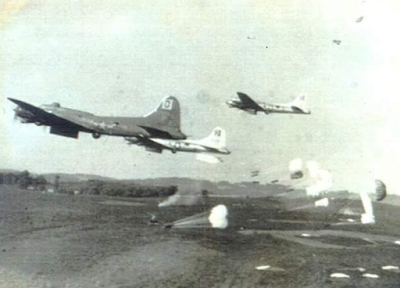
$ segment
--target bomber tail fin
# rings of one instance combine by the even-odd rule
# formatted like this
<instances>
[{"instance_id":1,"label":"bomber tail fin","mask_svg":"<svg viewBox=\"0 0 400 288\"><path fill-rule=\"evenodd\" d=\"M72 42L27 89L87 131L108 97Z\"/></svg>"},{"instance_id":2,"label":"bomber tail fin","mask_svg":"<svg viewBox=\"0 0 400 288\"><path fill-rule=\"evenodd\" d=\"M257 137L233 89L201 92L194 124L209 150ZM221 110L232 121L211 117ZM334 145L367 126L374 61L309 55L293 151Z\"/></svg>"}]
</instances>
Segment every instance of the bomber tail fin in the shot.
<instances>
[{"instance_id":1,"label":"bomber tail fin","mask_svg":"<svg viewBox=\"0 0 400 288\"><path fill-rule=\"evenodd\" d=\"M175 130L180 133L181 118L180 113L180 105L178 99L172 96L169 96L162 99L162 101L156 109L148 114L143 116L148 119L156 125L167 128L171 130Z\"/></svg>"},{"instance_id":2,"label":"bomber tail fin","mask_svg":"<svg viewBox=\"0 0 400 288\"><path fill-rule=\"evenodd\" d=\"M217 128L214 128L211 134L207 137L201 140L204 144L209 146L211 147L224 148L226 145L226 134L225 130L220 127L215 127Z\"/></svg>"},{"instance_id":3,"label":"bomber tail fin","mask_svg":"<svg viewBox=\"0 0 400 288\"><path fill-rule=\"evenodd\" d=\"M312 113L311 112L307 107L305 95L301 95L296 98L295 99L291 104L291 106L300 110L304 113L308 114Z\"/></svg>"}]
</instances>

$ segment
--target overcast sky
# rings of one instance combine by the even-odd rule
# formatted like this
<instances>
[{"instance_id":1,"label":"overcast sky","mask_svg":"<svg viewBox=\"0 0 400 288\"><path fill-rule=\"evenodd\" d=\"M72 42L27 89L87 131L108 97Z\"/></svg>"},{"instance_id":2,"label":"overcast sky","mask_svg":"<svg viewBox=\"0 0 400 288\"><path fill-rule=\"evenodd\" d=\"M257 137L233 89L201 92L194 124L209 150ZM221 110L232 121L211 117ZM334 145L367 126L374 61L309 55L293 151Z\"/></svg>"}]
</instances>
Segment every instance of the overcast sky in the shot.
<instances>
[{"instance_id":1,"label":"overcast sky","mask_svg":"<svg viewBox=\"0 0 400 288\"><path fill-rule=\"evenodd\" d=\"M250 170L259 169L266 174L286 166L291 159L299 157L317 161L335 174L335 182L352 189L367 177L381 177L396 192L400 137L398 114L400 106L398 80L400 70L398 34L400 3L394 0L282 0L276 1L254 0L213 0L161 0L147 1L129 0L115 1L107 0L53 1L1 0L0 5L0 73L1 110L0 127L0 163L2 168L27 169L32 172L89 173L121 178L142 178L175 176L234 181L249 180ZM194 155L185 153L150 154L140 147L126 145L122 138L104 137L97 140L82 132L78 140L55 136L34 125L23 125L12 121L14 104L6 102L6 97L13 97L37 105L59 101L64 106L103 115L140 116L151 111L168 95L175 95L180 101L182 113L182 130L194 139L206 137L216 125L227 130L227 144L232 154L224 157L224 163L213 165L197 161ZM260 101L285 103L302 94L306 95L312 115L249 115L227 107L225 101L234 96L237 91L242 91ZM339 45L332 40L341 40Z\"/></svg>"}]
</instances>

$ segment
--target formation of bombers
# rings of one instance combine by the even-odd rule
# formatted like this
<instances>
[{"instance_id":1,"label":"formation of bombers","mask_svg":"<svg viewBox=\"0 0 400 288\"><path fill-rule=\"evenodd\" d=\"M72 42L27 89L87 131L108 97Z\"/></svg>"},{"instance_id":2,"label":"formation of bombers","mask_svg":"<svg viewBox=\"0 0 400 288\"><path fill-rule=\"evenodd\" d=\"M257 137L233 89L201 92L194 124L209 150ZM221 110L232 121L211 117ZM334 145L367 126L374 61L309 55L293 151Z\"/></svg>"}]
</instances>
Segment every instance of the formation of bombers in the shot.
<instances>
[{"instance_id":1,"label":"formation of bombers","mask_svg":"<svg viewBox=\"0 0 400 288\"><path fill-rule=\"evenodd\" d=\"M33 123L39 126L50 126L50 134L77 139L80 132L91 133L93 138L98 139L103 135L124 137L128 144L142 146L148 151L161 154L165 150L169 150L173 153L182 152L200 153L205 155L197 159L208 162L223 162L220 158L212 156L216 154L229 155L230 151L226 147L226 131L220 127L216 127L208 137L198 140L188 140L186 135L181 130L180 104L177 98L170 96L164 98L155 110L141 117L121 117L99 116L86 112L63 107L58 103L43 105L38 107L17 99L7 98L17 105L14 116L22 123ZM300 96L288 104L270 104L253 101L248 95L241 92L237 92L238 97L226 102L230 108L236 108L254 115L258 112L271 113L309 114L312 112L306 108L305 96Z\"/></svg>"},{"instance_id":2,"label":"formation of bombers","mask_svg":"<svg viewBox=\"0 0 400 288\"><path fill-rule=\"evenodd\" d=\"M214 128L210 135L200 140L189 140L181 130L180 104L177 98L169 96L164 98L155 110L141 117L121 117L99 116L87 112L61 107L60 103L55 103L38 107L13 98L7 98L18 106L14 110L16 119L23 123L33 123L39 126L49 126L51 134L77 139L80 132L91 133L94 139L98 139L103 135L124 137L127 144L132 145L143 146L148 152L161 153L165 150L169 150L174 154L178 152L189 152L197 154L197 159L209 163L219 163L223 160L215 155L227 155L231 153L226 147L226 131L220 127ZM311 111L306 107L305 96L298 96L293 102L286 104L275 104L256 102L243 92L237 92L238 98L233 98L225 103L231 108L237 108L255 116L259 112L267 114L276 113L284 113L310 115ZM318 180L316 184L308 188L307 192L314 196L319 195L319 191L327 191L332 185L332 178L330 173L326 170L314 168L317 164L309 162L313 165L311 174ZM386 197L386 189L384 183L379 180L375 180L376 188L373 197L377 202ZM290 177L292 180L303 178L303 171L295 165L294 170ZM366 207L368 211L372 211L371 201L367 195L360 194ZM369 223L374 222L373 213L365 213L369 218L363 222ZM251 171L251 177L259 176L259 170ZM378 195L379 190L385 191L382 195Z\"/></svg>"}]
</instances>

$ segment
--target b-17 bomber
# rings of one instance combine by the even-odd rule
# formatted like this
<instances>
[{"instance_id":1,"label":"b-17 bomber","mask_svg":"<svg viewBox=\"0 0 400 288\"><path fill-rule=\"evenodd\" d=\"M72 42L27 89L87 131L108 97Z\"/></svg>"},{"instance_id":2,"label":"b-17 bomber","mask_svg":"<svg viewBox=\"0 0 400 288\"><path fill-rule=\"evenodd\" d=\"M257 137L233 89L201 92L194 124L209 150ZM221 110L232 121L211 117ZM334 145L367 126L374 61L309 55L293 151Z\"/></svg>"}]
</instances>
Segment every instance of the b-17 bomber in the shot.
<instances>
[{"instance_id":1,"label":"b-17 bomber","mask_svg":"<svg viewBox=\"0 0 400 288\"><path fill-rule=\"evenodd\" d=\"M226 102L229 108L236 108L244 111L250 114L255 115L259 112L263 112L266 114L274 113L293 114L311 114L311 111L306 107L305 96L300 96L296 98L293 102L285 104L273 104L261 102L256 102L246 94L241 92L237 92L239 99L233 98Z\"/></svg>"},{"instance_id":2,"label":"b-17 bomber","mask_svg":"<svg viewBox=\"0 0 400 288\"><path fill-rule=\"evenodd\" d=\"M144 146L147 151L158 153L162 153L163 150L169 150L173 153L176 153L177 151L184 152L200 153L211 154L223 154L227 155L231 153L226 147L226 134L225 130L219 127L216 127L209 136L203 139L199 140L182 140L164 139L156 138L134 137L125 137L129 144L134 144L140 146ZM209 158L206 159L213 162L223 162L221 160L216 158L211 158L216 161L213 161ZM212 156L210 155L202 155L204 156Z\"/></svg>"},{"instance_id":3,"label":"b-17 bomber","mask_svg":"<svg viewBox=\"0 0 400 288\"><path fill-rule=\"evenodd\" d=\"M55 103L38 107L16 99L8 98L9 100L18 105L15 109L15 118L22 123L33 123L39 126L49 126L51 134L77 139L80 132L92 133L93 138L97 139L104 135L127 137L132 137L137 136L146 138L153 137L163 139L174 139L179 140L186 139L186 135L180 131L180 106L178 101L174 96L164 97L161 103L155 110L148 114L141 117L122 117L98 116L87 112L61 107L60 103Z\"/></svg>"}]
</instances>

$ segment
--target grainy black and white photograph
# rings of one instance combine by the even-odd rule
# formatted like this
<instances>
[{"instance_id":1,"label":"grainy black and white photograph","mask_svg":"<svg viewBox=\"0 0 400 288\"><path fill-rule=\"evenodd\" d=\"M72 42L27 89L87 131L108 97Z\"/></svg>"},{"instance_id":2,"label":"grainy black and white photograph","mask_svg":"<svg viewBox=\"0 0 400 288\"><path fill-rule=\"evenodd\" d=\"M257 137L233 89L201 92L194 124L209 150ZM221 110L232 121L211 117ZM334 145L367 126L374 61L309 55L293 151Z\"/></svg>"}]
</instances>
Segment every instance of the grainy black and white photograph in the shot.
<instances>
[{"instance_id":1,"label":"grainy black and white photograph","mask_svg":"<svg viewBox=\"0 0 400 288\"><path fill-rule=\"evenodd\" d=\"M139 288L143 287L166 288L289 288L400 287L400 131L398 126L400 102L400 43L397 36L400 25L400 2L393 0L162 0L0 0L0 288Z\"/></svg>"}]
</instances>

